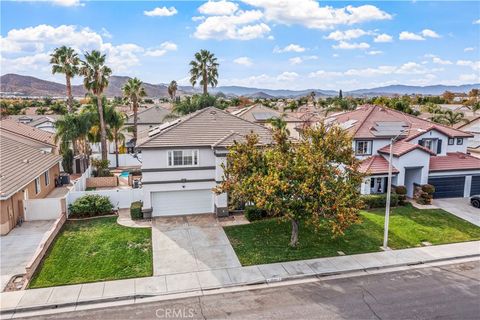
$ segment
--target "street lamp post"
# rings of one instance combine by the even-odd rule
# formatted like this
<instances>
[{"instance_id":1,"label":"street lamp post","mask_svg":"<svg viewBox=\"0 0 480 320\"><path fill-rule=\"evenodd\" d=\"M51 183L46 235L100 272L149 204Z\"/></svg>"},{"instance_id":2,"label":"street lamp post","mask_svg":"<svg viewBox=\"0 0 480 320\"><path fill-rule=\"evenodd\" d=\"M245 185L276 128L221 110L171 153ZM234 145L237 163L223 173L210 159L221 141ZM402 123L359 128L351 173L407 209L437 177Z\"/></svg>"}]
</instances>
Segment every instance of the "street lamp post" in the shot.
<instances>
[{"instance_id":1,"label":"street lamp post","mask_svg":"<svg viewBox=\"0 0 480 320\"><path fill-rule=\"evenodd\" d=\"M389 220L390 210L391 194L392 172L392 158L394 138L392 138L391 140L389 152L389 162L388 173L387 190L386 207L385 216L384 229L384 233L383 248L386 249L388 248L388 238Z\"/></svg>"}]
</instances>

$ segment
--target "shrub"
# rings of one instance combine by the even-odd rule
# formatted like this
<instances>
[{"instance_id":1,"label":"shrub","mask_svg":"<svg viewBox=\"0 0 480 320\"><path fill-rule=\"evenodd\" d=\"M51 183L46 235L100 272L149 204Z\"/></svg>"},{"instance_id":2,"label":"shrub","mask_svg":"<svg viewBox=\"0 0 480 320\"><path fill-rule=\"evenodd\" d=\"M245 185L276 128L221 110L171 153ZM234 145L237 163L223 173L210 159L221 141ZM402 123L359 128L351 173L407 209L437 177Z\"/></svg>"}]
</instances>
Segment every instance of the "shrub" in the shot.
<instances>
[{"instance_id":1,"label":"shrub","mask_svg":"<svg viewBox=\"0 0 480 320\"><path fill-rule=\"evenodd\" d=\"M365 206L365 208L369 209L374 208L381 208L386 207L386 194L374 194L370 195L362 195L361 198ZM391 195L390 205L393 206L397 206L399 202L399 197L397 194L393 193Z\"/></svg>"},{"instance_id":2,"label":"shrub","mask_svg":"<svg viewBox=\"0 0 480 320\"><path fill-rule=\"evenodd\" d=\"M432 195L435 191L435 187L433 185L429 184L425 184L423 185L422 186L422 191L428 194Z\"/></svg>"},{"instance_id":3,"label":"shrub","mask_svg":"<svg viewBox=\"0 0 480 320\"><path fill-rule=\"evenodd\" d=\"M133 176L141 176L142 174L141 170L139 169L134 169L130 171L130 174Z\"/></svg>"},{"instance_id":4,"label":"shrub","mask_svg":"<svg viewBox=\"0 0 480 320\"><path fill-rule=\"evenodd\" d=\"M73 203L69 205L70 216L75 217L89 217L110 214L113 212L113 206L108 197L94 194L96 195L86 195L77 199Z\"/></svg>"},{"instance_id":5,"label":"shrub","mask_svg":"<svg viewBox=\"0 0 480 320\"><path fill-rule=\"evenodd\" d=\"M63 154L62 165L63 168L66 173L71 174L73 173L73 165L74 157L73 152L71 149L67 149Z\"/></svg>"},{"instance_id":6,"label":"shrub","mask_svg":"<svg viewBox=\"0 0 480 320\"><path fill-rule=\"evenodd\" d=\"M395 192L398 196L398 205L402 205L402 206L406 204L406 198L407 200L406 193L407 195L407 190L405 186L398 186L395 188Z\"/></svg>"},{"instance_id":7,"label":"shrub","mask_svg":"<svg viewBox=\"0 0 480 320\"><path fill-rule=\"evenodd\" d=\"M96 177L106 177L113 176L113 175L108 168L109 164L109 160L92 159L92 166L96 168L92 171L92 174Z\"/></svg>"},{"instance_id":8,"label":"shrub","mask_svg":"<svg viewBox=\"0 0 480 320\"><path fill-rule=\"evenodd\" d=\"M143 218L142 207L143 203L141 201L131 202L130 212L132 221L133 220L141 219Z\"/></svg>"},{"instance_id":9,"label":"shrub","mask_svg":"<svg viewBox=\"0 0 480 320\"><path fill-rule=\"evenodd\" d=\"M266 217L267 216L267 212L265 210L258 208L255 206L246 206L244 212L245 218L249 221L253 221L260 220Z\"/></svg>"}]
</instances>

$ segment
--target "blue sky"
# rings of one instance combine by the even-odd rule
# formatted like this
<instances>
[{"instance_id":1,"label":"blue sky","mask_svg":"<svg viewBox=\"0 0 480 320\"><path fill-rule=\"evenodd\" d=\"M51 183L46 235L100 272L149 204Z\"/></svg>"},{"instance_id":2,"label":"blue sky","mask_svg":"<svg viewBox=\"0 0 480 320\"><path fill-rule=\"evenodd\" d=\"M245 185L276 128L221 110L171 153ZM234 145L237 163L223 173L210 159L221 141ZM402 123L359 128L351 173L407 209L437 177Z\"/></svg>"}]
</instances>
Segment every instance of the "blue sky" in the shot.
<instances>
[{"instance_id":1,"label":"blue sky","mask_svg":"<svg viewBox=\"0 0 480 320\"><path fill-rule=\"evenodd\" d=\"M392 1L344 1L287 0L199 1L93 1L71 0L37 1L1 1L1 74L13 72L63 82L62 75L51 75L48 59L53 48L65 44L73 47L82 53L87 50L98 49L107 54L109 64L117 75L136 76L149 83L165 83L175 79L182 84L188 84L188 63L198 49L207 49L215 53L220 62L219 85L236 85L275 88L305 89L310 88L345 90L395 84L426 85L435 84L458 84L480 82L480 4L475 1L462 2Z\"/></svg>"}]
</instances>

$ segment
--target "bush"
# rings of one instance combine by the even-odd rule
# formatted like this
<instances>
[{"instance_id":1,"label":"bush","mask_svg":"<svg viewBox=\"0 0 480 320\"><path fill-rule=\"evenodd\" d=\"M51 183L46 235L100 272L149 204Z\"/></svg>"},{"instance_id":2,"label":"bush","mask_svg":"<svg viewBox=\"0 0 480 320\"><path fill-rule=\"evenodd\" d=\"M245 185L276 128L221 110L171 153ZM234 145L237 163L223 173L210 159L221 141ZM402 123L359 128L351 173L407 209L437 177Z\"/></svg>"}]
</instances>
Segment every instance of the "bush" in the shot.
<instances>
[{"instance_id":1,"label":"bush","mask_svg":"<svg viewBox=\"0 0 480 320\"><path fill-rule=\"evenodd\" d=\"M267 216L267 212L265 210L258 208L255 206L247 206L244 211L244 215L247 220L251 222L252 221L260 220L266 217Z\"/></svg>"},{"instance_id":2,"label":"bush","mask_svg":"<svg viewBox=\"0 0 480 320\"><path fill-rule=\"evenodd\" d=\"M422 191L428 194L432 195L435 191L435 187L433 185L429 184L425 184L423 185L422 186Z\"/></svg>"},{"instance_id":3,"label":"bush","mask_svg":"<svg viewBox=\"0 0 480 320\"><path fill-rule=\"evenodd\" d=\"M113 213L113 206L108 197L107 196L93 195L85 195L85 196L78 198L74 203L69 205L70 216L75 217L90 217L104 215Z\"/></svg>"},{"instance_id":4,"label":"bush","mask_svg":"<svg viewBox=\"0 0 480 320\"><path fill-rule=\"evenodd\" d=\"M386 195L384 194L373 194L371 195L362 195L361 198L365 206L365 208L369 209L374 208L382 208L386 207ZM399 197L397 194L393 193L391 195L391 199L390 204L392 207L398 205L399 201Z\"/></svg>"},{"instance_id":5,"label":"bush","mask_svg":"<svg viewBox=\"0 0 480 320\"><path fill-rule=\"evenodd\" d=\"M108 168L109 164L109 160L92 159L92 166L96 168L92 171L93 176L96 177L108 177L113 176L113 175Z\"/></svg>"},{"instance_id":6,"label":"bush","mask_svg":"<svg viewBox=\"0 0 480 320\"><path fill-rule=\"evenodd\" d=\"M130 174L133 176L141 176L142 174L141 169L134 169L130 171Z\"/></svg>"},{"instance_id":7,"label":"bush","mask_svg":"<svg viewBox=\"0 0 480 320\"><path fill-rule=\"evenodd\" d=\"M395 192L398 196L398 205L402 205L402 206L406 204L407 196L406 197L407 191L407 190L405 186L398 186L395 188Z\"/></svg>"},{"instance_id":8,"label":"bush","mask_svg":"<svg viewBox=\"0 0 480 320\"><path fill-rule=\"evenodd\" d=\"M141 201L131 202L130 212L132 221L133 220L141 219L143 218L142 207L143 203Z\"/></svg>"},{"instance_id":9,"label":"bush","mask_svg":"<svg viewBox=\"0 0 480 320\"><path fill-rule=\"evenodd\" d=\"M73 173L73 163L74 157L73 152L71 149L67 149L63 154L62 165L63 168L66 173L71 174Z\"/></svg>"}]
</instances>

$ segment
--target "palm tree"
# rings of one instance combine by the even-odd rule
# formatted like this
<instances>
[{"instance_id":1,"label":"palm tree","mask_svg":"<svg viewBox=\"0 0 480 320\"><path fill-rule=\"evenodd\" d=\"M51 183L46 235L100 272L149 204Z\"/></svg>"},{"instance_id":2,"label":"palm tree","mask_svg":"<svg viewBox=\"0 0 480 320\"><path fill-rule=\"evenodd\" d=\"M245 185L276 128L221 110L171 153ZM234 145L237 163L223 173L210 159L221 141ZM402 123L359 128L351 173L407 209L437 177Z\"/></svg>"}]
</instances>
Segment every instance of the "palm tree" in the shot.
<instances>
[{"instance_id":1,"label":"palm tree","mask_svg":"<svg viewBox=\"0 0 480 320\"><path fill-rule=\"evenodd\" d=\"M124 97L127 101L131 103L133 107L134 117L133 138L136 143L137 137L137 117L139 102L141 98L147 96L141 80L137 78L132 78L134 79L129 79L122 89Z\"/></svg>"},{"instance_id":2,"label":"palm tree","mask_svg":"<svg viewBox=\"0 0 480 320\"><path fill-rule=\"evenodd\" d=\"M94 50L93 51L85 53L85 61L82 61L82 65L80 69L80 74L84 76L84 87L96 97L98 110L100 129L102 160L107 161L107 141L102 100L102 94L109 84L109 78L112 72L110 68L105 65L106 56L98 51Z\"/></svg>"},{"instance_id":3,"label":"palm tree","mask_svg":"<svg viewBox=\"0 0 480 320\"><path fill-rule=\"evenodd\" d=\"M171 99L174 100L175 100L176 94L176 92L178 88L177 82L174 80L172 80L169 85L167 89L168 89L168 93Z\"/></svg>"},{"instance_id":4,"label":"palm tree","mask_svg":"<svg viewBox=\"0 0 480 320\"><path fill-rule=\"evenodd\" d=\"M219 64L217 63L217 59L214 54L206 50L200 50L200 52L195 53L195 59L190 62L191 69L190 70L190 82L194 87L197 82L200 78L200 83L203 87L203 94L206 95L208 94L208 87L209 83L214 88L218 83L218 70Z\"/></svg>"},{"instance_id":5,"label":"palm tree","mask_svg":"<svg viewBox=\"0 0 480 320\"><path fill-rule=\"evenodd\" d=\"M119 164L118 146L119 142L125 142L125 137L123 131L125 130L124 126L125 122L125 117L123 114L116 110L114 106L107 106L105 110L105 116L110 138L114 140L115 147L116 165L117 168Z\"/></svg>"},{"instance_id":6,"label":"palm tree","mask_svg":"<svg viewBox=\"0 0 480 320\"><path fill-rule=\"evenodd\" d=\"M442 112L434 114L430 119L434 122L451 126L461 122L468 123L469 121L468 119L464 118L464 114L461 112L455 112L451 110L446 110Z\"/></svg>"},{"instance_id":7,"label":"palm tree","mask_svg":"<svg viewBox=\"0 0 480 320\"><path fill-rule=\"evenodd\" d=\"M63 47L56 48L51 56L50 63L52 66L52 74L60 73L65 74L66 80L66 87L68 111L72 113L73 105L73 100L71 86L71 80L74 76L78 74L79 70L80 59L74 49L70 47L62 46Z\"/></svg>"}]
</instances>

